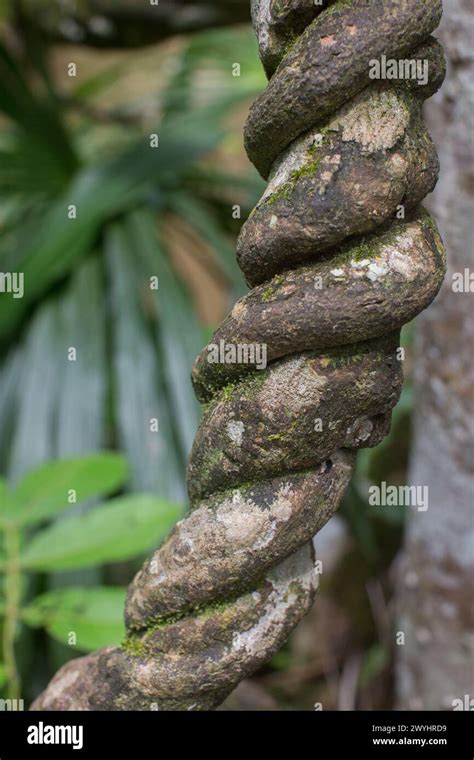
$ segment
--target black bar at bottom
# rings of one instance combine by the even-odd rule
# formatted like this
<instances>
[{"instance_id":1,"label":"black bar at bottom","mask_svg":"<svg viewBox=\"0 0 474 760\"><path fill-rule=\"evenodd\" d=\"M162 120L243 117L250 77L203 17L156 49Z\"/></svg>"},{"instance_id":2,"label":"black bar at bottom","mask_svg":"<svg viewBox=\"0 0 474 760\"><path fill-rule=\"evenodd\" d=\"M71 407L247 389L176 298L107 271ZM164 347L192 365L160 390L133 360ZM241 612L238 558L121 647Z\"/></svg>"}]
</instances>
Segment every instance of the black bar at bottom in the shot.
<instances>
[{"instance_id":1,"label":"black bar at bottom","mask_svg":"<svg viewBox=\"0 0 474 760\"><path fill-rule=\"evenodd\" d=\"M260 746L267 754L274 747L285 753L293 744L295 753L303 752L315 757L344 752L347 758L360 753L362 757L387 758L402 756L406 758L452 758L456 760L473 760L474 753L472 712L310 712L238 712L186 713L152 712L148 713L118 712L108 713L0 712L0 760L16 760L24 755L42 757L93 757L104 751L112 757L141 756L181 753L187 750L223 755L239 751L254 754Z\"/></svg>"}]
</instances>

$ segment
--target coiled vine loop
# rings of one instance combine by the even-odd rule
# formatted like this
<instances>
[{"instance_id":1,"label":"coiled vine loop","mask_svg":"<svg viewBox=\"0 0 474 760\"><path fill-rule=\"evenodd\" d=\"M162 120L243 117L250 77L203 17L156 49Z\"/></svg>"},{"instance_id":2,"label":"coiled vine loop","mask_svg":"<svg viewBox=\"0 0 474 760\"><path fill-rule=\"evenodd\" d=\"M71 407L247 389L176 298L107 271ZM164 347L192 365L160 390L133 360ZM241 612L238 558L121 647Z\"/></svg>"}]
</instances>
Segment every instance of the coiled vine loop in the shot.
<instances>
[{"instance_id":1,"label":"coiled vine loop","mask_svg":"<svg viewBox=\"0 0 474 760\"><path fill-rule=\"evenodd\" d=\"M430 35L440 21L441 0L338 0L317 5L311 0L252 0L252 14L269 83L251 109L244 136L249 157L268 182L267 190L243 227L238 244L238 262L253 289L239 301L212 339L212 346L265 346L268 367L258 370L246 362L210 363L210 344L196 360L192 377L198 398L207 404L190 458L188 478L191 511L131 583L126 608L127 640L122 647L106 649L63 666L36 704L36 709L209 709L219 704L240 681L268 660L310 608L317 590L312 538L337 509L351 476L356 449L378 444L389 430L391 413L401 391L402 373L398 352L400 327L429 305L441 286L445 271L444 249L433 220L418 204L433 189L439 171L436 153L422 120L422 102L442 84L445 59L438 43ZM404 66L405 78L382 78L387 64Z\"/></svg>"}]
</instances>

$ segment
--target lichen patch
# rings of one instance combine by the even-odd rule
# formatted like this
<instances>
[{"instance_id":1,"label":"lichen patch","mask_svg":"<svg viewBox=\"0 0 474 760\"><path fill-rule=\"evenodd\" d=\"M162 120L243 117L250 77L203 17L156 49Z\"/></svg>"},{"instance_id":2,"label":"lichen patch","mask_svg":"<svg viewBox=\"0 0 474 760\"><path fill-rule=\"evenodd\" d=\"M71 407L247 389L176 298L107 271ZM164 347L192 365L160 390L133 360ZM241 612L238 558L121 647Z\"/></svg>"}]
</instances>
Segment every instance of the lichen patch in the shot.
<instances>
[{"instance_id":1,"label":"lichen patch","mask_svg":"<svg viewBox=\"0 0 474 760\"><path fill-rule=\"evenodd\" d=\"M392 149L403 136L410 123L410 110L404 99L393 90L364 92L342 108L330 123L330 129L340 129L343 142L354 141L360 144L367 153Z\"/></svg>"},{"instance_id":2,"label":"lichen patch","mask_svg":"<svg viewBox=\"0 0 474 760\"><path fill-rule=\"evenodd\" d=\"M227 433L231 441L236 445L240 447L242 444L243 435L245 428L244 423L240 421L234 421L234 420L227 423L227 428L226 426Z\"/></svg>"}]
</instances>

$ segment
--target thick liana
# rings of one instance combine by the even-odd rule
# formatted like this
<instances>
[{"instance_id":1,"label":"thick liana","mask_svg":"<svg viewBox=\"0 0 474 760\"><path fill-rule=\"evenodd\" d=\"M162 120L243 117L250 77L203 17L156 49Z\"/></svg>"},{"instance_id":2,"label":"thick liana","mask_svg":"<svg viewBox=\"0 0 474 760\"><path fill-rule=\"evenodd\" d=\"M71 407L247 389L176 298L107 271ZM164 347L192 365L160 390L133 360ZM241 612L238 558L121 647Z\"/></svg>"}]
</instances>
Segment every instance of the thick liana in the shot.
<instances>
[{"instance_id":1,"label":"thick liana","mask_svg":"<svg viewBox=\"0 0 474 760\"><path fill-rule=\"evenodd\" d=\"M196 395L206 406L189 461L188 482L191 511L141 569L130 586L126 608L127 639L123 644L65 664L33 706L36 710L202 710L216 708L242 679L268 661L311 607L317 588L312 538L337 510L351 476L357 449L378 444L387 433L403 380L398 341L400 328L428 306L438 292L445 274L445 254L435 223L419 205L438 179L438 159L422 120L422 104L444 81L444 58L439 44L430 36L441 18L441 0L341 0L315 5L311 0L252 0L252 15L269 84L251 109L244 136L249 157L270 184L242 229L236 254L252 290L238 302L195 363L192 374ZM261 346L260 366L235 348L244 346ZM386 72L387 60L406 76L373 78L373 71Z\"/></svg>"}]
</instances>

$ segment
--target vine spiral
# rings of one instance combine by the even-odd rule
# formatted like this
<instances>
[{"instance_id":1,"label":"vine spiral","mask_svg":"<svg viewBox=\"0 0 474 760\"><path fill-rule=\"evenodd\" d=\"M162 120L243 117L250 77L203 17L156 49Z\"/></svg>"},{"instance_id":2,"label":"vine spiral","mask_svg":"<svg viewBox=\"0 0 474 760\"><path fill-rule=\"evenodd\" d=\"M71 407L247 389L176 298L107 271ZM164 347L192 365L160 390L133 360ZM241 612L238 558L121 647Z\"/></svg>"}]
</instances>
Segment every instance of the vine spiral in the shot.
<instances>
[{"instance_id":1,"label":"vine spiral","mask_svg":"<svg viewBox=\"0 0 474 760\"><path fill-rule=\"evenodd\" d=\"M376 445L387 433L402 384L398 331L436 297L446 271L443 246L433 220L419 205L434 186L438 173L437 155L422 121L422 102L442 84L445 69L442 49L430 35L439 23L441 0L338 0L317 5L311 0L252 0L252 15L269 84L250 110L245 135L248 156L269 183L266 192L241 230L237 252L239 264L253 289L237 303L212 340L213 346L265 345L269 366L261 370L244 363L209 363L209 345L197 359L192 373L196 394L207 405L190 458L188 477L191 513L177 525L165 544L147 561L130 586L126 608L127 640L122 647L109 648L64 665L34 705L35 709L201 710L216 707L243 678L270 659L312 604L318 586L311 539L337 509L351 476L356 449ZM428 78L375 79L369 73L373 61L404 61L425 61Z\"/></svg>"}]
</instances>

